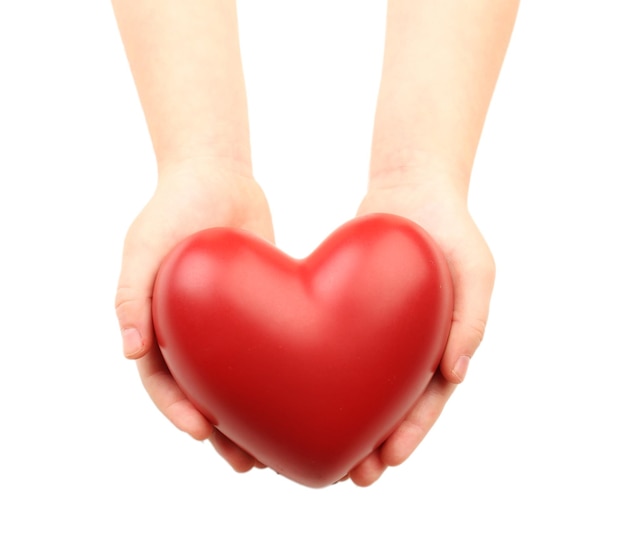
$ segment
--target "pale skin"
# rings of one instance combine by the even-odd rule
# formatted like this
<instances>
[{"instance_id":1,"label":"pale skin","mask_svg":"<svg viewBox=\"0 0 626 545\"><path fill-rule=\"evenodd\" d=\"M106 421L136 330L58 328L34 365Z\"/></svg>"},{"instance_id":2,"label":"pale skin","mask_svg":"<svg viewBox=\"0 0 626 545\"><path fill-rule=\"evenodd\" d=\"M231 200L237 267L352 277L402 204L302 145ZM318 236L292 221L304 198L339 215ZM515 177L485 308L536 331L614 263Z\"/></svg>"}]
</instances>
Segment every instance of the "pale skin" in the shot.
<instances>
[{"instance_id":1,"label":"pale skin","mask_svg":"<svg viewBox=\"0 0 626 545\"><path fill-rule=\"evenodd\" d=\"M481 343L486 326L495 273L494 260L466 205L472 167L486 115L515 21L519 0L389 0L384 59L370 159L370 181L357 213L386 212L408 217L427 229L445 253L452 274L455 291L453 325L438 372L409 414L389 438L346 476L362 487L374 483L388 467L399 465L409 457L435 423L456 386L463 381L471 358ZM153 282L161 260L178 241L201 229L216 226L240 227L273 242L273 232L269 206L253 175L245 89L238 38L235 0L113 0L113 7L150 132L158 168L157 190L128 230L115 304L126 357L136 361L143 384L155 404L175 426L199 440L208 440L236 471L243 472L263 465L232 443L209 423L186 398L171 377L154 341L150 308Z\"/></svg>"}]
</instances>

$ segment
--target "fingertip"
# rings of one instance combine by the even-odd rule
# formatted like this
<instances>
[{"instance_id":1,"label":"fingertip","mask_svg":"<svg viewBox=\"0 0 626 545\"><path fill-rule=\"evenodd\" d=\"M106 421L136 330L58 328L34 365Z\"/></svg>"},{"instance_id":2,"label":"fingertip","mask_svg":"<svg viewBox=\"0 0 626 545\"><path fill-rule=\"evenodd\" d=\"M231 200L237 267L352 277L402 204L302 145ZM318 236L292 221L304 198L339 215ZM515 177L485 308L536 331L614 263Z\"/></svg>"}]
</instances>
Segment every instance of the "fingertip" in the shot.
<instances>
[{"instance_id":1,"label":"fingertip","mask_svg":"<svg viewBox=\"0 0 626 545\"><path fill-rule=\"evenodd\" d=\"M199 416L197 417L190 417L184 425L177 427L189 435L194 439L201 442L204 441L209 440L213 432L214 428L204 417Z\"/></svg>"},{"instance_id":2,"label":"fingertip","mask_svg":"<svg viewBox=\"0 0 626 545\"><path fill-rule=\"evenodd\" d=\"M375 451L349 472L349 477L353 482L356 485L360 487L366 487L370 486L380 478L386 469L386 468L381 459L378 451Z\"/></svg>"},{"instance_id":3,"label":"fingertip","mask_svg":"<svg viewBox=\"0 0 626 545\"><path fill-rule=\"evenodd\" d=\"M169 405L159 406L159 399L153 398L158 407L165 415L178 429L187 434L197 441L205 441L210 439L214 432L214 427L192 404L188 399L182 398Z\"/></svg>"},{"instance_id":4,"label":"fingertip","mask_svg":"<svg viewBox=\"0 0 626 545\"><path fill-rule=\"evenodd\" d=\"M147 351L148 347L144 339L138 329L134 327L121 328L121 332L124 356L129 359L136 359L144 355Z\"/></svg>"},{"instance_id":5,"label":"fingertip","mask_svg":"<svg viewBox=\"0 0 626 545\"><path fill-rule=\"evenodd\" d=\"M445 380L455 385L463 382L466 377L472 357L478 349L483 339L486 327L486 320L471 320L467 318L458 318L452 325L446 348L439 367L441 374Z\"/></svg>"},{"instance_id":6,"label":"fingertip","mask_svg":"<svg viewBox=\"0 0 626 545\"><path fill-rule=\"evenodd\" d=\"M153 341L153 331L151 311L151 298L143 294L134 294L130 289L118 288L116 299L115 309L121 336L123 353L126 358L136 360L146 355L152 347Z\"/></svg>"},{"instance_id":7,"label":"fingertip","mask_svg":"<svg viewBox=\"0 0 626 545\"><path fill-rule=\"evenodd\" d=\"M453 360L452 365L442 366L442 374L446 380L454 384L459 384L463 382L466 376L469 367L470 359L469 355L463 355Z\"/></svg>"},{"instance_id":8,"label":"fingertip","mask_svg":"<svg viewBox=\"0 0 626 545\"><path fill-rule=\"evenodd\" d=\"M245 473L256 467L257 460L239 447L214 427L212 432L208 438L208 440L213 446L218 454L221 455L236 473Z\"/></svg>"}]
</instances>

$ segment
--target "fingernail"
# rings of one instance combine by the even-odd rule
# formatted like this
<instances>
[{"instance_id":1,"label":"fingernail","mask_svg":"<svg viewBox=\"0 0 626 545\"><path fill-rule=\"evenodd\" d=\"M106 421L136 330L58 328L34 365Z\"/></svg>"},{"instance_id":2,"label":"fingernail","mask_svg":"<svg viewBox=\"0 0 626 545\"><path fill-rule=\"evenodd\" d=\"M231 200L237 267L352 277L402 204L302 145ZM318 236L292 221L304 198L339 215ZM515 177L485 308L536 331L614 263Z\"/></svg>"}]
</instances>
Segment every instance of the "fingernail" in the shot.
<instances>
[{"instance_id":1,"label":"fingernail","mask_svg":"<svg viewBox=\"0 0 626 545\"><path fill-rule=\"evenodd\" d=\"M122 330L123 349L125 357L131 357L139 352L143 347L143 341L141 336L139 332L136 328L128 328Z\"/></svg>"},{"instance_id":2,"label":"fingernail","mask_svg":"<svg viewBox=\"0 0 626 545\"><path fill-rule=\"evenodd\" d=\"M459 357L454 366L452 372L458 379L459 383L463 381L467 373L468 368L470 360L469 356L463 356Z\"/></svg>"}]
</instances>

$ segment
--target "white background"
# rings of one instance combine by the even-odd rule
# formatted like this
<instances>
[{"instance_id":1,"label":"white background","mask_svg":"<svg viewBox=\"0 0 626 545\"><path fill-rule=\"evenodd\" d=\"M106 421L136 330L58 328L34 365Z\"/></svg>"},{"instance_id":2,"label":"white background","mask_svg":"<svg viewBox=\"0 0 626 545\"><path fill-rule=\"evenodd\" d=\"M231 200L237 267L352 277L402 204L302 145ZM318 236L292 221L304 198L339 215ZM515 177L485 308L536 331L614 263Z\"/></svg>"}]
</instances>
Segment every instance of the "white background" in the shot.
<instances>
[{"instance_id":1,"label":"white background","mask_svg":"<svg viewBox=\"0 0 626 545\"><path fill-rule=\"evenodd\" d=\"M498 275L488 332L463 386L458 389L435 428L407 463L386 473L379 482L365 490L346 482L323 490L308 490L266 470L237 475L206 444L198 444L172 427L152 405L141 386L132 363L122 359L113 302L124 230L154 189L155 169L148 136L109 3L70 1L1 2L0 13L0 543L332 543L583 543L626 544L626 347L626 327L624 186L626 182L626 35L619 1L524 1L484 131L472 182L470 206L497 259ZM333 229L352 216L365 188L371 126L382 52L384 1L299 2L247 0L240 3L242 43L249 96L256 175L267 193L274 213L278 245L294 255L305 255Z\"/></svg>"}]
</instances>

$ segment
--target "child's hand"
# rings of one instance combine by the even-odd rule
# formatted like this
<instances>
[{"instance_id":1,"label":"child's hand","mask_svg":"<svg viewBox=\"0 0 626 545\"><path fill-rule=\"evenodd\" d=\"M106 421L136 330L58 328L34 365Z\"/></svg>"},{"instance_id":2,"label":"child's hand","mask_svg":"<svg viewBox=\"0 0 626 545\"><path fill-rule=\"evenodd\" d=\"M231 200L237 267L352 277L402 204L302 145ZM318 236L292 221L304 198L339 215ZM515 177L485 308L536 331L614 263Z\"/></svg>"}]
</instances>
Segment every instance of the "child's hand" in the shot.
<instances>
[{"instance_id":1,"label":"child's hand","mask_svg":"<svg viewBox=\"0 0 626 545\"><path fill-rule=\"evenodd\" d=\"M201 167L187 165L176 167L160 175L157 189L152 198L130 227L125 241L122 264L116 299L116 309L122 335L125 356L135 360L144 386L154 403L174 425L199 440L210 439L218 452L238 471L246 471L260 464L220 434L192 405L178 387L166 366L154 338L151 311L152 287L161 261L173 246L187 236L206 228L217 226L244 228L268 240L273 241L273 233L269 209L263 193L250 174L238 172L234 167Z\"/></svg>"},{"instance_id":2,"label":"child's hand","mask_svg":"<svg viewBox=\"0 0 626 545\"><path fill-rule=\"evenodd\" d=\"M450 184L434 184L429 190L410 181L393 181L381 188L371 189L360 205L359 214L378 212L393 213L413 220L429 232L439 245L448 261L454 285L454 304L452 328L438 371L424 393L394 433L373 453L350 472L350 477L357 485L366 486L377 480L388 466L398 465L405 461L422 440L438 418L455 388L464 378L470 358L478 347L484 334L495 274L495 268L492 256L483 238L469 214L464 197L450 189Z\"/></svg>"}]
</instances>

